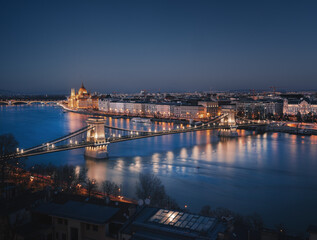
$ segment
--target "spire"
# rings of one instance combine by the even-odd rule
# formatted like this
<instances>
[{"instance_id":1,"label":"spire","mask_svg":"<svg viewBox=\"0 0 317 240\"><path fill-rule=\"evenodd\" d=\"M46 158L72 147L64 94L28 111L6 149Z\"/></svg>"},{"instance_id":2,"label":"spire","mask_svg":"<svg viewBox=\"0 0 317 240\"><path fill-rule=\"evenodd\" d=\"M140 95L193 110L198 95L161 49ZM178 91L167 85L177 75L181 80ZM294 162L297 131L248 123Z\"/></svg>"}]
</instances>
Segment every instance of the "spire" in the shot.
<instances>
[{"instance_id":1,"label":"spire","mask_svg":"<svg viewBox=\"0 0 317 240\"><path fill-rule=\"evenodd\" d=\"M83 84L83 81L81 87L81 88L85 88Z\"/></svg>"}]
</instances>

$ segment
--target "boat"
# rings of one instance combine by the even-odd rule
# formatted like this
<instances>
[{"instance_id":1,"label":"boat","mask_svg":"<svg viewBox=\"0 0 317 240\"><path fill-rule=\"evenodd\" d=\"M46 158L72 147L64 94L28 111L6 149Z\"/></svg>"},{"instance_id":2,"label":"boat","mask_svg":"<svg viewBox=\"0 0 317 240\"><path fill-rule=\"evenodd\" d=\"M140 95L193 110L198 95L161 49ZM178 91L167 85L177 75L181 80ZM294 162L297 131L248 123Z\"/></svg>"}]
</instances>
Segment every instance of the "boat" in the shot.
<instances>
[{"instance_id":1,"label":"boat","mask_svg":"<svg viewBox=\"0 0 317 240\"><path fill-rule=\"evenodd\" d=\"M150 124L151 122L151 120L147 118L146 118L134 117L136 118L132 118L131 121L135 123L143 123Z\"/></svg>"}]
</instances>

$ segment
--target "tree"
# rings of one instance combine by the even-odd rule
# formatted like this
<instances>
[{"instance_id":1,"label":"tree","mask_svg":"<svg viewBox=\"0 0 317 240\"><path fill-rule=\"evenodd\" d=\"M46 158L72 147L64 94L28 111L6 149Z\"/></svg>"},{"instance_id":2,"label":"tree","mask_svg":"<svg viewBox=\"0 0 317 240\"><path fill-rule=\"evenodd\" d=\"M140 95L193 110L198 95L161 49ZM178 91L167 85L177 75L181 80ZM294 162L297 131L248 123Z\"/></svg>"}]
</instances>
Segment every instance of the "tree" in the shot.
<instances>
[{"instance_id":1,"label":"tree","mask_svg":"<svg viewBox=\"0 0 317 240\"><path fill-rule=\"evenodd\" d=\"M206 216L210 216L211 214L211 207L209 205L205 205L205 207L204 205L200 211L200 214Z\"/></svg>"},{"instance_id":2,"label":"tree","mask_svg":"<svg viewBox=\"0 0 317 240\"><path fill-rule=\"evenodd\" d=\"M111 195L116 196L120 195L119 194L120 189L118 185L115 183L107 180L103 182L102 183L102 189L104 194L108 197Z\"/></svg>"},{"instance_id":3,"label":"tree","mask_svg":"<svg viewBox=\"0 0 317 240\"><path fill-rule=\"evenodd\" d=\"M154 175L152 174L140 174L139 177L139 182L136 189L136 194L138 198L143 199L149 198L150 199L152 204L156 205L165 198L166 195L164 186L162 184L160 179Z\"/></svg>"},{"instance_id":4,"label":"tree","mask_svg":"<svg viewBox=\"0 0 317 240\"><path fill-rule=\"evenodd\" d=\"M246 219L249 229L256 231L258 231L262 230L263 226L263 221L260 215L256 213L253 214L248 216L247 215Z\"/></svg>"},{"instance_id":5,"label":"tree","mask_svg":"<svg viewBox=\"0 0 317 240\"><path fill-rule=\"evenodd\" d=\"M3 185L6 177L6 167L8 167L8 164L16 165L18 162L16 158L12 157L5 158L4 156L7 156L15 153L18 146L18 143L12 134L2 134L4 135L0 135L0 157L1 185Z\"/></svg>"},{"instance_id":6,"label":"tree","mask_svg":"<svg viewBox=\"0 0 317 240\"><path fill-rule=\"evenodd\" d=\"M313 122L313 114L314 113L310 112L306 115L305 121L308 122Z\"/></svg>"},{"instance_id":7,"label":"tree","mask_svg":"<svg viewBox=\"0 0 317 240\"><path fill-rule=\"evenodd\" d=\"M300 112L298 111L297 115L296 116L298 122L301 122L302 120L302 116Z\"/></svg>"},{"instance_id":8,"label":"tree","mask_svg":"<svg viewBox=\"0 0 317 240\"><path fill-rule=\"evenodd\" d=\"M139 181L136 188L136 193L137 197L144 200L148 198L149 200L150 198L150 204L157 207L162 207L172 209L180 209L178 205L175 200L171 198L166 194L164 186L161 181L158 177L152 174L140 174L139 177Z\"/></svg>"},{"instance_id":9,"label":"tree","mask_svg":"<svg viewBox=\"0 0 317 240\"><path fill-rule=\"evenodd\" d=\"M95 190L97 186L96 185L96 180L94 179L87 178L85 182L85 186L87 190L88 194L89 199L93 190L94 191Z\"/></svg>"},{"instance_id":10,"label":"tree","mask_svg":"<svg viewBox=\"0 0 317 240\"><path fill-rule=\"evenodd\" d=\"M76 179L75 167L66 165L62 167L62 180L63 182L66 186L66 191L70 192L72 189L74 183Z\"/></svg>"}]
</instances>

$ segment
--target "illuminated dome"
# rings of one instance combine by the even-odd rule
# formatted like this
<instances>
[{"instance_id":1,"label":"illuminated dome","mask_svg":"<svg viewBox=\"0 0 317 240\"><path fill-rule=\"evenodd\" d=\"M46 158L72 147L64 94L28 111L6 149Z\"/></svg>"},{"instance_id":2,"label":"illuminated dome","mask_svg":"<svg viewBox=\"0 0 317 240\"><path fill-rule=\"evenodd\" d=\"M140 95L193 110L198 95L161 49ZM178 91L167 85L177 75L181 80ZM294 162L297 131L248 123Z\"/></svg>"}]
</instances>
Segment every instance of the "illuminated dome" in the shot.
<instances>
[{"instance_id":1,"label":"illuminated dome","mask_svg":"<svg viewBox=\"0 0 317 240\"><path fill-rule=\"evenodd\" d=\"M79 95L87 94L88 93L83 84L83 82L81 86L81 87L78 92Z\"/></svg>"}]
</instances>

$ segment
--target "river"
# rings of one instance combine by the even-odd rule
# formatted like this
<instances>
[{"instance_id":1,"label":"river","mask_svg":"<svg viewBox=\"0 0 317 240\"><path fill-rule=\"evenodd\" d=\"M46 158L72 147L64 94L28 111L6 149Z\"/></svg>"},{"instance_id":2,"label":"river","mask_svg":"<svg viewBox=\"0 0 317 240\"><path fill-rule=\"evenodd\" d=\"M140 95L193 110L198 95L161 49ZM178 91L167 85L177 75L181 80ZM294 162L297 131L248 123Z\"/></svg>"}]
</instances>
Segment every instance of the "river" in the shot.
<instances>
[{"instance_id":1,"label":"river","mask_svg":"<svg viewBox=\"0 0 317 240\"><path fill-rule=\"evenodd\" d=\"M279 133L254 134L250 132L240 131L240 137L235 139L219 140L215 131L205 131L156 137L113 144L109 145L109 160L97 160L85 159L81 149L31 157L26 160L26 165L30 167L35 164L73 165L79 168L88 167L88 177L94 178L99 182L106 180L111 180L122 186L123 195L130 197L135 197L135 186L139 173L154 173L162 180L168 194L178 202L180 206L187 205L191 211L197 212L205 205L209 205L213 208L224 207L246 215L255 212L261 215L266 225L270 227L282 223L291 231L297 233L304 233L308 225L317 223L317 136L302 136ZM22 148L31 147L67 134L83 127L88 116L75 113L64 113L60 107L54 106L32 105L34 106L21 105L17 106L0 106L0 134L12 132ZM158 123L151 126L136 125L127 119L119 119L107 118L107 124L120 127L132 127L136 129L176 127L172 124Z\"/></svg>"}]
</instances>

